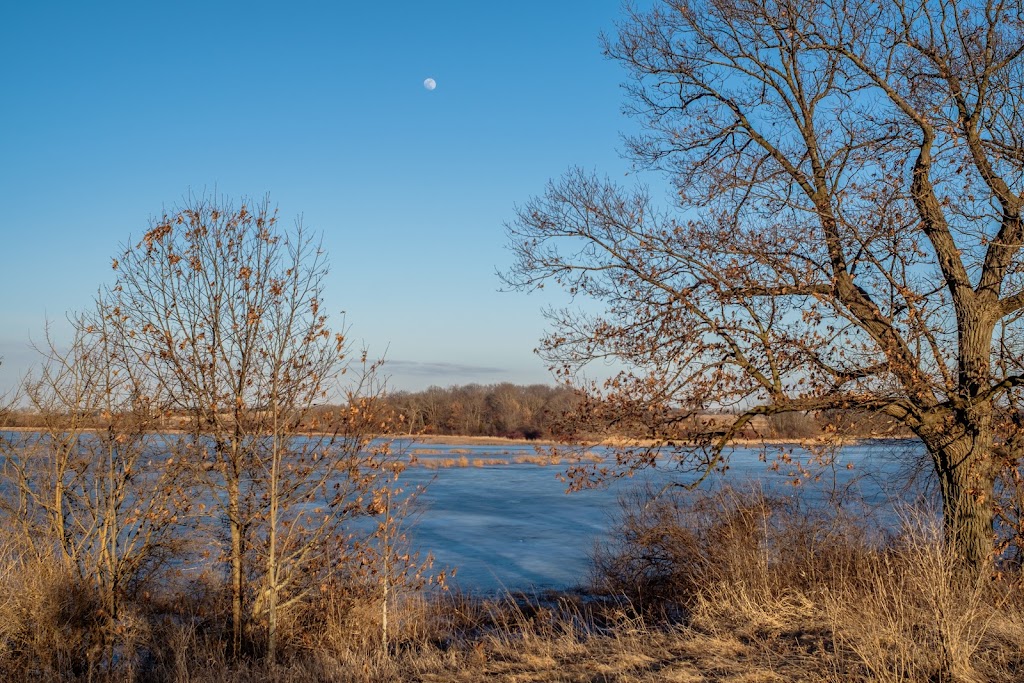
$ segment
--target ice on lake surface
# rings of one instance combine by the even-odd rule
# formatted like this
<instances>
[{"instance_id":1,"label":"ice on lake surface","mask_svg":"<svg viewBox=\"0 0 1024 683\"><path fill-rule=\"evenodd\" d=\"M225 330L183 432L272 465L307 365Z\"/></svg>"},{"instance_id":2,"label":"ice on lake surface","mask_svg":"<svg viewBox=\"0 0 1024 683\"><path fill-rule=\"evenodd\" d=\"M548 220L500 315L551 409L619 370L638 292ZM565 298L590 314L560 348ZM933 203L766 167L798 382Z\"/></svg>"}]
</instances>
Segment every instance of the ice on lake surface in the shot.
<instances>
[{"instance_id":1,"label":"ice on lake surface","mask_svg":"<svg viewBox=\"0 0 1024 683\"><path fill-rule=\"evenodd\" d=\"M569 587L587 582L591 553L597 541L606 539L606 531L613 525L619 498L637 485L660 487L669 482L681 480L681 473L663 469L644 471L634 478L620 480L610 487L566 494L566 484L557 477L565 466L516 463L481 467L451 467L434 470L411 468L403 476L407 484L420 483L428 485L418 501L419 513L410 535L416 548L435 554L435 568L457 567L456 585L463 590L485 592L507 589L534 590ZM808 505L821 504L833 487L851 484L868 505L891 508L899 494L900 468L923 451L913 442L872 442L843 448L836 468L820 481L793 488L784 474L770 474L757 448L736 448L730 453L728 473L714 477L711 486L745 486L754 482L783 495L800 495ZM428 445L433 457L487 458L499 453L511 458L535 453L531 446Z\"/></svg>"},{"instance_id":2,"label":"ice on lake surface","mask_svg":"<svg viewBox=\"0 0 1024 683\"><path fill-rule=\"evenodd\" d=\"M470 592L559 589L587 583L592 552L596 542L606 541L620 509L619 499L638 487L660 489L670 482L687 482L686 475L667 468L641 471L635 478L618 480L608 487L566 494L567 484L559 478L565 466L514 462L538 454L533 446L521 443L495 446L420 444L396 441L394 450L416 454L419 458L455 461L463 459L470 465L499 461L508 463L438 468L412 467L403 472L401 484L407 490L426 485L416 502L413 524L407 529L414 549L435 555L435 569L457 568L455 586ZM799 496L807 506L826 505L831 490L851 488L866 505L879 509L876 519L894 526L893 506L910 498L901 488L906 480L902 470L908 463L921 462L923 447L914 441L877 441L843 447L835 468L824 472L821 481L790 487L786 467L778 474L770 473L759 448L739 447L728 451L729 472L711 477L709 487L729 485L739 488L755 484L780 495ZM365 517L355 520L353 531L368 530L378 522ZM797 447L768 447L790 450L798 457L808 455Z\"/></svg>"}]
</instances>

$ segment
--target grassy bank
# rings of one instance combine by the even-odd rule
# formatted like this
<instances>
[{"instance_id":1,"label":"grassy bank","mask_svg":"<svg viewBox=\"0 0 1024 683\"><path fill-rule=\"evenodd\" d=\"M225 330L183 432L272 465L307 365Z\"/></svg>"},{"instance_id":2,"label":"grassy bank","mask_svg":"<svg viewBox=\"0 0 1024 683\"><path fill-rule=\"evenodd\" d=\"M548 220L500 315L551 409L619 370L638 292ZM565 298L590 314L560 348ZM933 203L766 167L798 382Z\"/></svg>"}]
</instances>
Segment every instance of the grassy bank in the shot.
<instances>
[{"instance_id":1,"label":"grassy bank","mask_svg":"<svg viewBox=\"0 0 1024 683\"><path fill-rule=\"evenodd\" d=\"M903 532L889 536L869 532L864 520L839 513L813 513L793 503L753 493L699 498L669 497L626 507L613 543L596 552L594 575L588 593L473 598L460 595L407 593L392 599L385 636L381 595L357 584L325 586L320 597L288 618L282 659L271 668L255 650L240 660L230 660L228 602L215 577L201 575L169 585L140 586L121 613L109 619L88 580L63 573L57 563L5 547L0 568L0 677L5 680L230 681L540 681L1008 681L1024 679L1024 600L1017 572L1009 567L975 581L966 579L948 558L931 524L908 519Z\"/></svg>"}]
</instances>

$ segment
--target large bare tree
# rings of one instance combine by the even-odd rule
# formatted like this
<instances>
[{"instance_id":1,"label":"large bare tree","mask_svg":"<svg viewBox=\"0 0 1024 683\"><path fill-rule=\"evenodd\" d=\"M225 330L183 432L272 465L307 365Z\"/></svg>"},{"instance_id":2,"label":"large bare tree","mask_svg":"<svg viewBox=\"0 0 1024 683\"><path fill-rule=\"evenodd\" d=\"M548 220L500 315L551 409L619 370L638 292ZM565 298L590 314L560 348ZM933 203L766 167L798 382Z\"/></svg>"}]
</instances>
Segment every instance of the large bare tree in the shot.
<instances>
[{"instance_id":1,"label":"large bare tree","mask_svg":"<svg viewBox=\"0 0 1024 683\"><path fill-rule=\"evenodd\" d=\"M1024 5L976 0L657 0L648 12L629 9L616 38L605 41L607 54L630 70L628 110L643 123L643 132L627 141L628 154L641 168L663 172L672 186L676 205L660 209L645 190L627 190L579 170L571 172L521 208L508 233L518 259L505 279L524 290L550 282L605 304L599 315L559 310L541 350L569 377L595 358L618 358L624 370L604 385L591 387L604 406L630 415L657 436L670 435L672 424L709 407L735 407L743 412L733 432L757 414L848 409L883 412L921 438L939 481L947 539L970 568L982 569L993 557L993 495L1000 467L1016 467L1017 400L1024 373L1019 321L1024 304L1022 203L1024 199ZM708 469L717 463L728 432L702 451L677 449L682 463ZM650 452L623 453L626 468L650 464Z\"/></svg>"}]
</instances>

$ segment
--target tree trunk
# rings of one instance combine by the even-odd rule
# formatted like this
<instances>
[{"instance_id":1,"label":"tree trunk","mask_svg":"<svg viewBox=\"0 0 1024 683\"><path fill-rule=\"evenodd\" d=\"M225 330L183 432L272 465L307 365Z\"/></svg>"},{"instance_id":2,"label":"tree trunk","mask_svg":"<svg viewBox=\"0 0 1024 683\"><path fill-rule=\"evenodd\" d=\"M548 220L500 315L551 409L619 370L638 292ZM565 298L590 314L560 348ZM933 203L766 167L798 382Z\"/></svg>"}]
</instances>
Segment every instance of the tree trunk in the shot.
<instances>
[{"instance_id":1,"label":"tree trunk","mask_svg":"<svg viewBox=\"0 0 1024 683\"><path fill-rule=\"evenodd\" d=\"M241 416L238 407L240 403L236 398L233 425L234 432L230 443L229 460L224 472L229 499L229 508L228 512L231 537L231 559L232 627L232 646L233 654L236 658L241 657L246 617L244 600L245 550L245 540L246 526L242 511L242 489L241 478L243 469L241 445L242 441Z\"/></svg>"},{"instance_id":2,"label":"tree trunk","mask_svg":"<svg viewBox=\"0 0 1024 683\"><path fill-rule=\"evenodd\" d=\"M232 655L237 658L241 655L243 624L243 532L241 523L239 493L236 481L229 495L229 521L231 537L231 585L232 607Z\"/></svg>"},{"instance_id":3,"label":"tree trunk","mask_svg":"<svg viewBox=\"0 0 1024 683\"><path fill-rule=\"evenodd\" d=\"M994 534L993 494L995 470L992 463L992 433L986 428L959 437L938 448L930 448L939 481L942 503L944 538L951 552L964 564L964 568L974 575L981 573L992 562Z\"/></svg>"},{"instance_id":4,"label":"tree trunk","mask_svg":"<svg viewBox=\"0 0 1024 683\"><path fill-rule=\"evenodd\" d=\"M277 552L277 539L279 492L279 469L281 450L277 435L278 429L275 406L274 438L269 486L270 508L268 522L269 545L267 563L267 581L269 593L268 612L268 644L267 659L272 667L276 665L278 632L278 576L279 570Z\"/></svg>"},{"instance_id":5,"label":"tree trunk","mask_svg":"<svg viewBox=\"0 0 1024 683\"><path fill-rule=\"evenodd\" d=\"M971 575L979 576L993 560L994 523L993 498L996 469L993 465L992 405L982 397L990 385L992 344L995 316L986 303L978 299L970 298L955 302L958 324L958 383L961 393L946 414L935 437L943 439L940 449L930 449L934 458L942 497L944 534L948 548Z\"/></svg>"},{"instance_id":6,"label":"tree trunk","mask_svg":"<svg viewBox=\"0 0 1024 683\"><path fill-rule=\"evenodd\" d=\"M277 620L278 602L278 590L276 584L276 576L272 576L268 579L271 583L268 599L268 641L267 660L271 667L276 665L277 652L278 628Z\"/></svg>"}]
</instances>

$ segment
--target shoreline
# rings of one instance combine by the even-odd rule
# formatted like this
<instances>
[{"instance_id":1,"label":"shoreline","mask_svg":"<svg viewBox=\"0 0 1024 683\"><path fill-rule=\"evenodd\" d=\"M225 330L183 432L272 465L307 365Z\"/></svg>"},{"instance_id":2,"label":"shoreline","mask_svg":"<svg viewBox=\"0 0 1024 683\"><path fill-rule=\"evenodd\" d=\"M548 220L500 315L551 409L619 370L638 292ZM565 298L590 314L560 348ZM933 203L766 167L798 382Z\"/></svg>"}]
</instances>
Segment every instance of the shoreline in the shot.
<instances>
[{"instance_id":1,"label":"shoreline","mask_svg":"<svg viewBox=\"0 0 1024 683\"><path fill-rule=\"evenodd\" d=\"M609 437L601 440L572 443L548 439L531 439L481 436L399 434L377 437L385 439L407 440L415 442L443 445L527 445L563 447L656 447L657 441L648 439L630 439L618 437ZM762 438L735 438L728 441L727 446L788 445L805 447L832 444L843 446L856 444L868 441L902 441L915 438L904 436L871 436L845 438L829 440L818 438L789 439L768 437ZM662 446L670 447L674 445L690 447L697 445L697 442L680 439L664 440Z\"/></svg>"},{"instance_id":2,"label":"shoreline","mask_svg":"<svg viewBox=\"0 0 1024 683\"><path fill-rule=\"evenodd\" d=\"M599 440L570 443L553 439L533 439L470 435L420 434L375 434L372 439L411 441L415 443L457 446L464 445L496 446L507 445L529 445L541 447L625 447L646 448L655 447L659 444L654 439L635 439L620 437L609 437ZM829 445L848 446L870 441L902 441L915 438L912 436L865 436L829 440L820 438L800 438L796 439L771 437L757 438L743 437L730 439L726 446L783 446L788 445L804 447ZM660 445L664 447L694 447L698 442L681 439L665 439ZM23 433L45 431L44 427L0 427L0 431ZM184 434L187 430L172 428L148 431L151 434ZM297 432L295 436L330 436L324 432ZM98 432L104 428L84 427L78 430L85 433Z\"/></svg>"}]
</instances>

